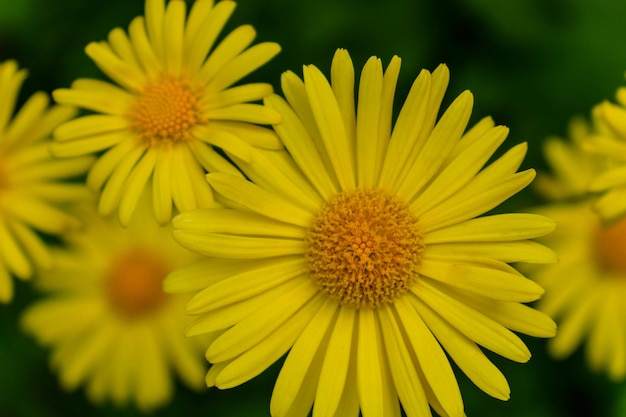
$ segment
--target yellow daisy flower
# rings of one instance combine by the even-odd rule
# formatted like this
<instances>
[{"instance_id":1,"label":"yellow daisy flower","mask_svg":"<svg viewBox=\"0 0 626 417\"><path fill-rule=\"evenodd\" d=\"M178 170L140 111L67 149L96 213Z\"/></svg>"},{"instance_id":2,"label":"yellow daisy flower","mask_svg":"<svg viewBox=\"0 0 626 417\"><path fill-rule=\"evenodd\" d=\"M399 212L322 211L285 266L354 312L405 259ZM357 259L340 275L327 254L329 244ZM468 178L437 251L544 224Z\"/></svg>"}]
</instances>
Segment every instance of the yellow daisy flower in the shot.
<instances>
[{"instance_id":1,"label":"yellow daisy flower","mask_svg":"<svg viewBox=\"0 0 626 417\"><path fill-rule=\"evenodd\" d=\"M606 158L609 162L606 168L598 173L590 184L589 190L601 194L594 206L602 218L610 221L615 220L626 215L626 87L621 87L617 93L618 105L606 101L596 106L592 112L594 119L597 123L597 129L588 139L585 143L585 150L589 152Z\"/></svg>"},{"instance_id":2,"label":"yellow daisy flower","mask_svg":"<svg viewBox=\"0 0 626 417\"><path fill-rule=\"evenodd\" d=\"M185 384L194 389L202 389L205 370L202 352L206 345L199 338L186 338L183 330L190 320L184 313L184 307L189 297L162 293L162 280L173 269L198 259L197 255L182 248L171 237L171 227L159 227L153 217L144 215L150 206L147 201L126 230L114 221L102 219L95 210L95 201L91 210L84 213L86 227L84 231L67 236L67 249L58 248L54 254L55 268L41 274L38 284L48 296L28 307L22 317L22 325L26 332L34 336L40 344L51 348L51 366L58 372L61 385L67 390L73 390L82 385L86 386L87 395L95 404L111 399L117 407L132 402L140 409L146 411L167 403L173 394L174 380L171 374L176 372Z\"/></svg>"},{"instance_id":3,"label":"yellow daisy flower","mask_svg":"<svg viewBox=\"0 0 626 417\"><path fill-rule=\"evenodd\" d=\"M167 292L198 291L187 306L187 313L199 316L188 329L188 335L208 333L213 340L205 355L212 364L205 381L223 390L251 379L288 352L274 388L270 407L272 416L306 416L313 406L313 416L401 416L401 406L408 417L430 415L430 405L441 415L464 416L462 397L447 354L478 387L496 398L507 400L510 391L504 376L483 353L480 346L517 362L527 362L531 353L514 331L545 338L555 334L554 321L523 303L538 299L544 290L508 265L512 262L554 262L554 252L530 240L554 229L553 221L534 214L502 214L477 218L529 184L535 171L516 172L526 152L526 144L517 145L498 160L482 168L507 135L507 129L486 118L464 133L472 108L472 93L463 92L437 122L437 114L449 79L448 69L441 65L432 74L424 69L415 81L392 129L392 105L401 60L394 56L384 73L380 60L372 57L362 70L356 103L354 97L354 69L348 53L339 49L332 62L330 84L316 66L304 66L304 81L289 71L281 78L286 101L274 94L264 100L283 117L274 127L289 152L257 150L251 164L232 154L232 158L254 183L226 173L210 173L207 180L231 207L202 209L179 214L173 221L175 239L184 246L208 256L204 263L180 269L167 276L164 286Z\"/></svg>"},{"instance_id":4,"label":"yellow daisy flower","mask_svg":"<svg viewBox=\"0 0 626 417\"><path fill-rule=\"evenodd\" d=\"M27 71L18 69L16 61L6 61L0 64L0 302L6 303L12 300L14 291L12 275L20 279L30 279L35 267L48 268L51 260L45 241L39 232L49 235L63 234L78 225L79 221L62 210L65 203L85 198L90 192L82 185L67 181L84 174L93 161L92 157L82 157L59 161L51 157L48 147L52 130L75 115L75 109L63 106L49 106L49 97L43 92L33 93L14 116L17 98Z\"/></svg>"},{"instance_id":5,"label":"yellow daisy flower","mask_svg":"<svg viewBox=\"0 0 626 417\"><path fill-rule=\"evenodd\" d=\"M550 146L545 149L545 155L554 172L553 176L543 181L548 176L539 176L538 180L552 184L548 191L559 189L570 190L569 199L563 200L562 195L545 194L556 202L540 208L538 212L554 219L557 223L556 231L542 238L541 242L553 248L559 256L559 263L529 269L529 274L546 289L546 294L536 307L557 320L559 332L548 344L549 351L555 358L564 358L573 353L587 338L586 351L588 361L593 369L607 372L614 380L623 380L626 375L626 331L623 320L626 315L626 259L623 254L626 249L626 218L613 222L603 222L601 217L592 208L593 203L585 191L586 187L606 165L606 157L589 154L583 148L586 144L585 130L591 136L593 131L583 128L583 122L576 122L579 128L572 129L573 143L559 142L559 146Z\"/></svg>"},{"instance_id":6,"label":"yellow daisy flower","mask_svg":"<svg viewBox=\"0 0 626 417\"><path fill-rule=\"evenodd\" d=\"M166 7L163 0L145 0L145 16L134 18L126 34L120 27L111 31L107 42L90 42L85 51L99 68L117 84L91 79L77 79L70 89L58 89L53 94L58 102L77 106L93 112L59 127L54 133L55 142L52 148L55 155L62 157L103 152L89 172L87 183L92 189L102 191L99 202L99 212L106 217L117 209L120 223L126 226L142 191L150 180L153 191L153 209L159 224L169 223L172 215L172 202L181 211L213 205L212 191L204 179L207 171L238 173L212 146L217 146L249 162L252 146L272 149L282 147L273 132L250 123L270 124L278 121L278 114L260 104L249 103L263 98L272 92L271 84L255 83L233 86L238 81L264 64L280 51L276 43L264 42L248 48L256 36L254 30L249 24L238 27L216 44L216 40L236 5L227 0L213 4L212 0L196 0L186 18L186 3L181 0L170 0Z\"/></svg>"}]
</instances>

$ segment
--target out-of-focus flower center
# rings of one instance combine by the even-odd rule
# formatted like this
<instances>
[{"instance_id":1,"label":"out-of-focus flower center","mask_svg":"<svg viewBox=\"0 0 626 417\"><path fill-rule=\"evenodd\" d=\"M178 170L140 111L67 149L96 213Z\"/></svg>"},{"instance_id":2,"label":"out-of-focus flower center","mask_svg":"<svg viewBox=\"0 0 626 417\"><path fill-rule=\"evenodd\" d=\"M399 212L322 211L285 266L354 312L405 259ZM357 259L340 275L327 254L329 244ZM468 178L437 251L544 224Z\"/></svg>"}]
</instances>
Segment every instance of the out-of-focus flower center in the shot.
<instances>
[{"instance_id":1,"label":"out-of-focus flower center","mask_svg":"<svg viewBox=\"0 0 626 417\"><path fill-rule=\"evenodd\" d=\"M605 270L619 273L626 274L626 217L614 224L599 229L596 235L596 240L595 244L596 252L596 256L599 263Z\"/></svg>"},{"instance_id":2,"label":"out-of-focus flower center","mask_svg":"<svg viewBox=\"0 0 626 417\"><path fill-rule=\"evenodd\" d=\"M184 78L177 78L170 76L164 76L160 81L148 84L140 94L135 107L130 113L131 126L137 133L140 139L146 141L151 145L166 142L175 142L187 139L191 136L191 129L198 124L206 123L206 119L201 114L198 96L191 87L188 80Z\"/></svg>"},{"instance_id":3,"label":"out-of-focus flower center","mask_svg":"<svg viewBox=\"0 0 626 417\"><path fill-rule=\"evenodd\" d=\"M417 220L404 202L381 189L358 189L343 192L330 199L315 219L306 237L307 257L311 277L324 293L346 305L356 308L384 306L406 292L417 277L417 269L421 261L421 255L424 249L423 238L417 224Z\"/></svg>"},{"instance_id":4,"label":"out-of-focus flower center","mask_svg":"<svg viewBox=\"0 0 626 417\"><path fill-rule=\"evenodd\" d=\"M114 262L107 274L105 284L109 300L115 311L125 318L137 318L158 310L169 298L162 290L162 283L165 277L171 270L170 266L156 253L142 248L135 248L124 252Z\"/></svg>"}]
</instances>

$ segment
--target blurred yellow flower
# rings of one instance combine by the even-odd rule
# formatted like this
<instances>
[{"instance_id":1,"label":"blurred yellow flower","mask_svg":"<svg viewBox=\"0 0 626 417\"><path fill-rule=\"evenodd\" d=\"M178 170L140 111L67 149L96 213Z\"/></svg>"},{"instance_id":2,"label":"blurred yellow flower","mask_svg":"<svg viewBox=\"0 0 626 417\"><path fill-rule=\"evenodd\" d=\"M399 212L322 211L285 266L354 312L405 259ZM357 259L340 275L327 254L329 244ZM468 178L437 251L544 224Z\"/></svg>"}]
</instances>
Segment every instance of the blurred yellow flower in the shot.
<instances>
[{"instance_id":1,"label":"blurred yellow flower","mask_svg":"<svg viewBox=\"0 0 626 417\"><path fill-rule=\"evenodd\" d=\"M461 394L447 354L478 387L496 398L507 400L510 391L505 377L482 352L479 345L514 361L527 362L531 352L513 331L548 338L555 334L555 323L545 315L523 304L539 298L544 290L511 267L509 262L554 262L554 252L530 240L553 230L554 221L535 214L500 214L477 218L528 185L534 177L534 170L516 172L526 152L526 144L518 145L484 168L509 131L486 117L465 133L473 102L472 94L464 91L436 122L450 75L443 64L432 73L424 70L415 81L393 126L392 107L401 59L394 57L384 72L380 59L370 58L362 71L355 103L355 73L348 52L339 49L332 62L330 84L316 66L304 66L304 81L290 71L281 77L286 101L274 94L264 101L283 118L274 127L289 152L256 150L251 163L228 154L253 182L225 173L210 173L207 180L232 208L206 208L182 213L173 220L175 239L184 246L208 256L204 263L176 270L165 281L166 292L198 291L187 306L187 313L199 316L189 329L189 334L209 334L212 340L205 356L213 364L207 375L207 385L230 388L250 380L288 352L274 388L270 407L272 416L307 416L312 406L314 416L400 416L402 406L407 416L430 415L430 406L443 416L464 416Z\"/></svg>"},{"instance_id":2,"label":"blurred yellow flower","mask_svg":"<svg viewBox=\"0 0 626 417\"><path fill-rule=\"evenodd\" d=\"M589 136L595 134L593 129L584 129L584 121L576 121L571 133L573 139L571 143L553 140L543 151L554 173L551 177L540 175L537 184L552 184L538 189L553 201L537 211L557 221L557 230L539 240L553 248L560 258L558 263L529 269L529 274L546 289L546 295L537 303L538 308L554 318L559 326L559 332L548 344L550 353L557 358L567 357L586 340L586 354L592 369L605 371L615 380L623 380L626 375L626 329L624 325L626 314L626 218L610 222L606 221L593 209L594 201L587 192L587 187L607 165L607 156L587 153L585 149ZM560 189L563 193L552 192Z\"/></svg>"},{"instance_id":3,"label":"blurred yellow flower","mask_svg":"<svg viewBox=\"0 0 626 417\"><path fill-rule=\"evenodd\" d=\"M117 210L121 224L126 225L143 190L151 180L154 213L159 224L167 224L172 216L172 201L179 211L211 206L213 202L212 192L204 177L207 171L238 173L212 146L217 146L249 162L252 147L280 148L281 144L273 133L252 123L270 124L278 121L278 114L260 104L249 103L261 99L272 92L271 84L255 83L233 86L238 81L264 64L279 52L280 48L276 43L266 42L249 47L255 37L255 30L249 24L238 27L216 44L219 35L235 6L234 2L227 0L213 4L212 0L196 0L186 18L186 3L181 0L170 0L166 7L163 0L146 0L145 16L136 17L129 26L128 35L119 27L111 31L107 42L91 42L85 50L99 68L117 84L91 79L77 79L70 89L58 89L52 94L58 102L75 105L91 112L59 127L54 133L55 142L52 148L54 154L61 157L101 153L89 173L87 183L93 190L102 191L99 202L99 213L105 217Z\"/></svg>"},{"instance_id":4,"label":"blurred yellow flower","mask_svg":"<svg viewBox=\"0 0 626 417\"><path fill-rule=\"evenodd\" d=\"M84 209L85 230L67 236L67 249L57 248L53 255L55 264L50 271L41 273L37 283L47 296L27 308L22 317L22 327L43 345L51 348L51 366L58 372L61 384L66 390L73 390L82 385L86 386L87 395L95 404L111 399L118 407L131 402L145 412L168 402L173 394L174 383L173 372L179 375L185 384L194 389L202 388L205 369L202 351L206 346L200 338L185 338L184 329L189 319L184 313L184 306L190 297L167 295L162 290L162 281L169 272L199 257L181 247L171 239L171 227L159 227L151 216L146 215L150 205L146 200L127 229L110 220L103 220L95 210L95 201L91 210Z\"/></svg>"},{"instance_id":5,"label":"blurred yellow flower","mask_svg":"<svg viewBox=\"0 0 626 417\"><path fill-rule=\"evenodd\" d=\"M81 157L58 161L52 158L48 149L52 130L75 115L75 109L64 106L49 106L49 98L44 92L37 92L30 97L14 116L17 98L26 75L26 70L19 70L16 61L0 62L0 303L12 301L14 291L12 275L24 280L32 276L34 267L48 268L51 260L45 241L38 232L49 235L63 234L78 226L79 221L64 211L64 204L87 197L91 193L82 185L70 181L84 174L93 161L93 157Z\"/></svg>"}]
</instances>

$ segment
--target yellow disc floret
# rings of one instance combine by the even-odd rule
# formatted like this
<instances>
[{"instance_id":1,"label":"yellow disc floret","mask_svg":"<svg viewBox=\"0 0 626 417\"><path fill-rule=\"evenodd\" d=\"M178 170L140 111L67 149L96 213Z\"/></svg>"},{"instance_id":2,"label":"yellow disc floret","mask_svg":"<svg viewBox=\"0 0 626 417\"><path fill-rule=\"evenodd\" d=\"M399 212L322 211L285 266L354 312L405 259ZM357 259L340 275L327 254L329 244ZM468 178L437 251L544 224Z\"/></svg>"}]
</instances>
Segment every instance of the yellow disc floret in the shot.
<instances>
[{"instance_id":1,"label":"yellow disc floret","mask_svg":"<svg viewBox=\"0 0 626 417\"><path fill-rule=\"evenodd\" d=\"M312 280L328 295L346 305L357 308L384 306L406 292L417 277L417 272L424 246L417 220L404 202L381 189L356 189L338 194L329 200L315 219L306 237L308 263Z\"/></svg>"},{"instance_id":2,"label":"yellow disc floret","mask_svg":"<svg viewBox=\"0 0 626 417\"><path fill-rule=\"evenodd\" d=\"M148 84L140 94L135 108L130 112L131 126L137 133L140 139L147 141L151 145L164 142L175 142L187 139L191 136L191 128L198 124L206 123L206 119L202 115L197 93L192 89L188 79L165 76L160 81Z\"/></svg>"},{"instance_id":3,"label":"yellow disc floret","mask_svg":"<svg viewBox=\"0 0 626 417\"><path fill-rule=\"evenodd\" d=\"M121 316L128 318L135 318L143 316L156 310L164 304L168 297L162 290L162 281L171 270L170 266L165 263L161 257L151 251L141 248L136 248L125 251L121 254L108 272L105 281L108 298L114 310Z\"/></svg>"},{"instance_id":4,"label":"yellow disc floret","mask_svg":"<svg viewBox=\"0 0 626 417\"><path fill-rule=\"evenodd\" d=\"M595 243L595 249L596 257L599 263L606 271L622 274L626 274L626 217L615 223L601 228L597 231Z\"/></svg>"}]
</instances>

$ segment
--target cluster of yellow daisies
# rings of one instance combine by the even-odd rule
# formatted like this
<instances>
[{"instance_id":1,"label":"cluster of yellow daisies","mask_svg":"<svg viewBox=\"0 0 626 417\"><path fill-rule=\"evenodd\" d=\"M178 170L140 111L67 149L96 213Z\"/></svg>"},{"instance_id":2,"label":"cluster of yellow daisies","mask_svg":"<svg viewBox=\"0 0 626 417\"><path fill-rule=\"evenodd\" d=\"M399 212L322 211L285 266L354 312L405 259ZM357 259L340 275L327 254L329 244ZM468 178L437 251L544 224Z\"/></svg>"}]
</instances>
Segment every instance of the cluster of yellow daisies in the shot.
<instances>
[{"instance_id":1,"label":"cluster of yellow daisies","mask_svg":"<svg viewBox=\"0 0 626 417\"><path fill-rule=\"evenodd\" d=\"M446 109L440 109L450 75L446 66L419 73L398 112L393 110L401 60L395 56L386 66L373 56L357 75L347 50L335 52L328 77L314 65L303 66L302 76L290 71L281 74L282 95L274 93L269 83L238 83L277 54L281 47L271 42L253 44L256 32L249 24L221 34L236 5L232 0L196 0L188 11L183 0L146 0L145 15L111 31L106 41L90 43L85 50L110 81L84 78L53 92L53 106L44 93L36 93L15 113L16 99L26 73L13 60L0 63L0 301L12 301L14 278L32 280L43 296L23 313L22 328L50 349L51 363L65 389L83 388L94 402L132 403L146 411L166 403L172 396L174 373L191 388L215 386L223 390L247 382L284 357L270 403L271 416L359 417L400 416L464 416L463 402L451 361L479 388L496 399L509 399L509 383L483 350L521 363L532 355L518 334L550 339L557 332L553 317L563 321L550 346L555 355L568 355L589 332L590 363L621 379L626 373L626 332L622 329L626 278L626 89L618 92L619 105L603 103L593 111L593 124L574 124L571 145L559 140L547 141L546 153L556 173L539 179L536 186L557 202L536 213L490 214L491 210L533 182L534 169L519 171L527 146L519 143L497 158L491 158L509 133L487 116L468 128L474 97L466 90ZM518 263L548 266L514 268ZM527 304L543 297L537 309ZM536 280L525 277L518 269L527 270Z\"/></svg>"}]
</instances>

